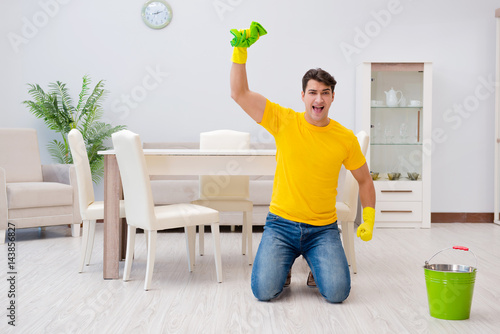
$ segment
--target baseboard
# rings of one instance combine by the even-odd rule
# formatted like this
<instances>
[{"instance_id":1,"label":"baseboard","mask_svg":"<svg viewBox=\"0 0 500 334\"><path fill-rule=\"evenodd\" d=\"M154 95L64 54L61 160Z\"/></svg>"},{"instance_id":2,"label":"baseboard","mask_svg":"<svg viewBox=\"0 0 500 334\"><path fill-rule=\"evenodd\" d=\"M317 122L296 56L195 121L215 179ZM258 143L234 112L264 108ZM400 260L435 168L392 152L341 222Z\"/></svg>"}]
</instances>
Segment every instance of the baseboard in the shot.
<instances>
[{"instance_id":1,"label":"baseboard","mask_svg":"<svg viewBox=\"0 0 500 334\"><path fill-rule=\"evenodd\" d=\"M431 213L431 223L493 223L494 213L470 213L458 212L438 213L434 212L436 213Z\"/></svg>"},{"instance_id":2,"label":"baseboard","mask_svg":"<svg viewBox=\"0 0 500 334\"><path fill-rule=\"evenodd\" d=\"M431 223L493 223L494 213L480 213L450 212L435 212L431 214ZM102 223L104 220L97 220L97 223Z\"/></svg>"}]
</instances>

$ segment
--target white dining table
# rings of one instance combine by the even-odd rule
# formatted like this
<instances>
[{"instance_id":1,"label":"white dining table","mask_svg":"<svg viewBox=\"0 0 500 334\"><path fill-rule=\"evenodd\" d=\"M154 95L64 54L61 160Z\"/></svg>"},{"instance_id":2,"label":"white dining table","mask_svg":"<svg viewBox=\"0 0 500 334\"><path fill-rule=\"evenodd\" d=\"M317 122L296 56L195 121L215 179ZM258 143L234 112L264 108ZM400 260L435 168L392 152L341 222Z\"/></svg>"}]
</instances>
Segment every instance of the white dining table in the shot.
<instances>
[{"instance_id":1,"label":"white dining table","mask_svg":"<svg viewBox=\"0 0 500 334\"><path fill-rule=\"evenodd\" d=\"M150 175L274 175L276 167L276 150L259 149L253 150L210 150L188 149L144 149L147 166ZM119 202L123 195L119 170L114 150L98 151L99 155L104 155L104 231L103 254L103 279L119 279L119 263L125 253L126 241L126 225L124 220L119 218Z\"/></svg>"}]
</instances>

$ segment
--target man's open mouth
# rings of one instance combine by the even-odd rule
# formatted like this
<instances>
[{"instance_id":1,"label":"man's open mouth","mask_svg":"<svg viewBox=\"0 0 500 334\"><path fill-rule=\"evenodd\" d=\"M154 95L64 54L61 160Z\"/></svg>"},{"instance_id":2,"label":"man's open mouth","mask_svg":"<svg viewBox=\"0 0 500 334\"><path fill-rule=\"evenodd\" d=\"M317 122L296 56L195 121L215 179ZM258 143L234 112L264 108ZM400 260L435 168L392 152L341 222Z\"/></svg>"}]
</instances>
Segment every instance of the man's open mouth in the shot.
<instances>
[{"instance_id":1,"label":"man's open mouth","mask_svg":"<svg viewBox=\"0 0 500 334\"><path fill-rule=\"evenodd\" d=\"M313 111L317 112L318 113L322 112L324 108L325 107L313 106Z\"/></svg>"}]
</instances>

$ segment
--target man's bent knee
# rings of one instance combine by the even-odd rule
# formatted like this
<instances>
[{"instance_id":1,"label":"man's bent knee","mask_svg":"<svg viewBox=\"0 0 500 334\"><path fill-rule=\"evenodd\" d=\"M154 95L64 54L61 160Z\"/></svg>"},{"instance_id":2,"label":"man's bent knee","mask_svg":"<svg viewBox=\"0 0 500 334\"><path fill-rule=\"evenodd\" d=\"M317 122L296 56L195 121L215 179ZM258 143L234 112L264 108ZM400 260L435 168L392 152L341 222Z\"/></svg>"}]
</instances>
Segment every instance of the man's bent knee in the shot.
<instances>
[{"instance_id":1,"label":"man's bent knee","mask_svg":"<svg viewBox=\"0 0 500 334\"><path fill-rule=\"evenodd\" d=\"M349 286L335 288L327 289L329 290L325 293L321 293L326 300L331 303L340 303L347 299L350 293L350 285L348 285Z\"/></svg>"},{"instance_id":2,"label":"man's bent knee","mask_svg":"<svg viewBox=\"0 0 500 334\"><path fill-rule=\"evenodd\" d=\"M269 286L267 287L257 286L253 284L252 285L252 291L256 299L260 301L269 301L279 296L283 289L284 288L278 289Z\"/></svg>"}]
</instances>

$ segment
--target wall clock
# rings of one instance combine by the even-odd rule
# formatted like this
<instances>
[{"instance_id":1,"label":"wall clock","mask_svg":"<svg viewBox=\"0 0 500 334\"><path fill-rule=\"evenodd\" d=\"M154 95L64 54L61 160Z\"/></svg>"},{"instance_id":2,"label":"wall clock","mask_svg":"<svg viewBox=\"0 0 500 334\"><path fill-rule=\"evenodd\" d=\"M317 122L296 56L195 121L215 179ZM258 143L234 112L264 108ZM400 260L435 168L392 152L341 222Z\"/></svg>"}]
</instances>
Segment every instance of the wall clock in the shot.
<instances>
[{"instance_id":1,"label":"wall clock","mask_svg":"<svg viewBox=\"0 0 500 334\"><path fill-rule=\"evenodd\" d=\"M143 4L142 11L142 17L145 24L149 27L155 29L161 29L165 27L169 24L172 19L173 13L171 8L169 4L164 0L150 0Z\"/></svg>"}]
</instances>

